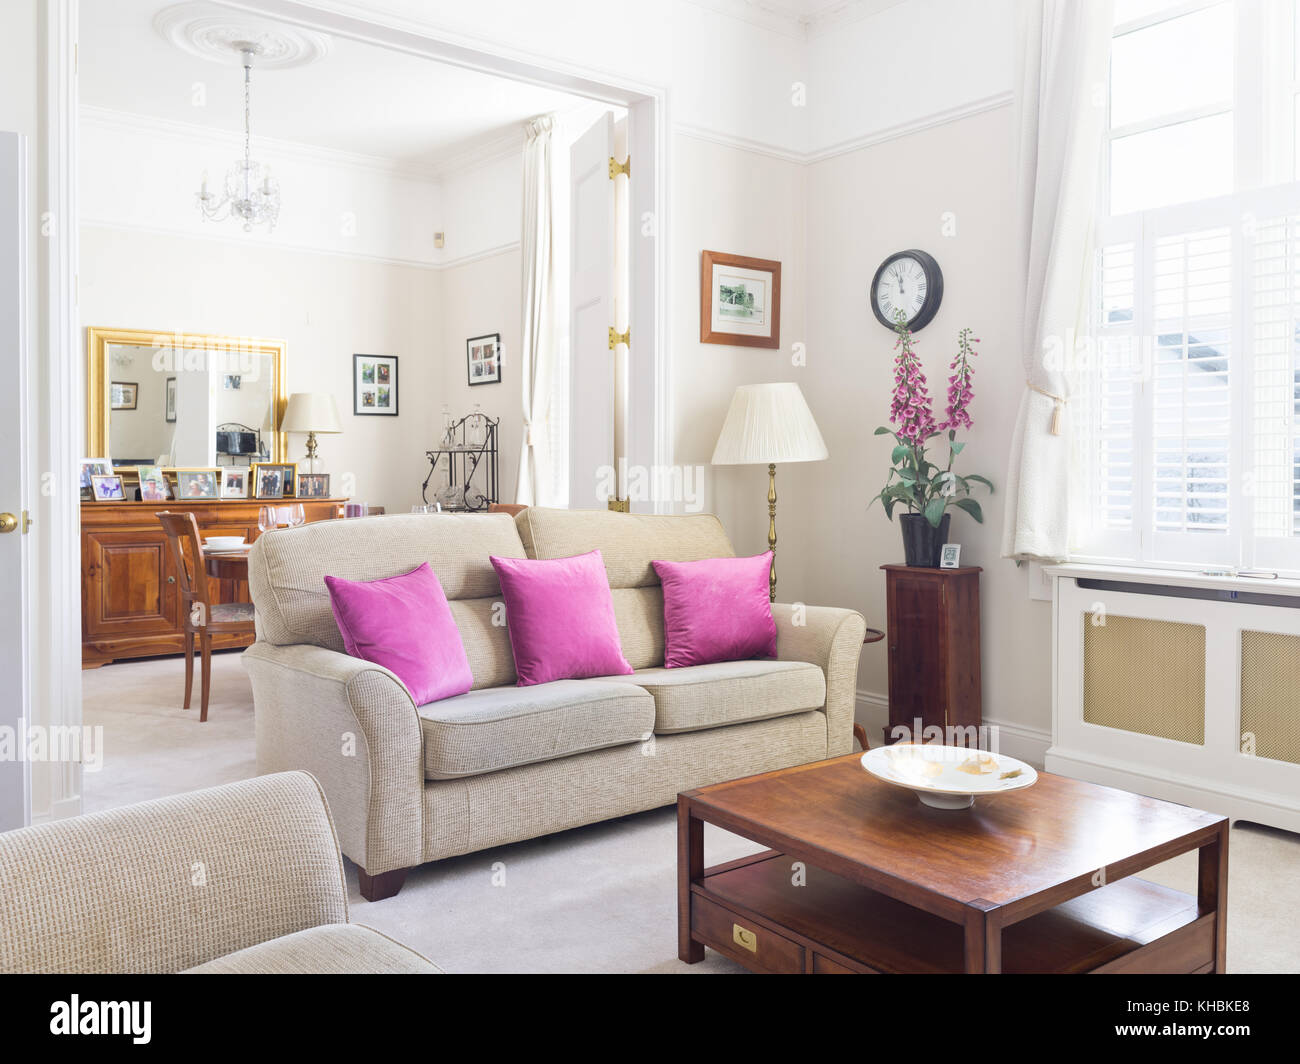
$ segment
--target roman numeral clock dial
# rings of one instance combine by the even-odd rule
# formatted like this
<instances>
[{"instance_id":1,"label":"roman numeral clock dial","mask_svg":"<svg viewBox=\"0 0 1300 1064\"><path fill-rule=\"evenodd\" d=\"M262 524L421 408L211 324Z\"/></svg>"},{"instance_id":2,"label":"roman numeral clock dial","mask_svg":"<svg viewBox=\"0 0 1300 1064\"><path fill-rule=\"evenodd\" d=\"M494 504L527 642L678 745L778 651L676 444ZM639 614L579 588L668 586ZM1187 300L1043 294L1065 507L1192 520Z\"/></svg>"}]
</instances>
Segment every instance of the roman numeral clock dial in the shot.
<instances>
[{"instance_id":1,"label":"roman numeral clock dial","mask_svg":"<svg viewBox=\"0 0 1300 1064\"><path fill-rule=\"evenodd\" d=\"M943 278L937 262L931 255L919 250L909 250L896 253L888 257L877 270L871 286L871 298L873 311L877 319L888 328L894 329L901 310L909 329L916 331L928 324L937 311L943 295Z\"/></svg>"}]
</instances>

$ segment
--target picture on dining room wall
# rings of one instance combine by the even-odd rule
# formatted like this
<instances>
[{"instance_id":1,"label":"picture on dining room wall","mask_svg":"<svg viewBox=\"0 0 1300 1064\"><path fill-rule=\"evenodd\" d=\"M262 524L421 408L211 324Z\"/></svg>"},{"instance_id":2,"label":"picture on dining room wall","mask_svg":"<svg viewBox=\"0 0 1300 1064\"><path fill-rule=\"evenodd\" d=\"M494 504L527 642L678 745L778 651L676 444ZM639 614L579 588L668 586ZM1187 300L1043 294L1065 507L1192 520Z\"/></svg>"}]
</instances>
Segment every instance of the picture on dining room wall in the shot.
<instances>
[{"instance_id":1,"label":"picture on dining room wall","mask_svg":"<svg viewBox=\"0 0 1300 1064\"><path fill-rule=\"evenodd\" d=\"M467 339L467 373L468 385L500 383L502 366L500 333Z\"/></svg>"},{"instance_id":2,"label":"picture on dining room wall","mask_svg":"<svg viewBox=\"0 0 1300 1064\"><path fill-rule=\"evenodd\" d=\"M766 348L780 348L780 296L781 262L747 257L704 250L702 254L701 275L700 340L705 343Z\"/></svg>"},{"instance_id":3,"label":"picture on dining room wall","mask_svg":"<svg viewBox=\"0 0 1300 1064\"><path fill-rule=\"evenodd\" d=\"M138 393L138 382L110 382L110 410L133 410L137 409Z\"/></svg>"},{"instance_id":4,"label":"picture on dining room wall","mask_svg":"<svg viewBox=\"0 0 1300 1064\"><path fill-rule=\"evenodd\" d=\"M398 357L354 354L354 415L394 416L398 415Z\"/></svg>"},{"instance_id":5,"label":"picture on dining room wall","mask_svg":"<svg viewBox=\"0 0 1300 1064\"><path fill-rule=\"evenodd\" d=\"M176 389L177 379L175 376L166 378L165 385L165 423L176 423Z\"/></svg>"}]
</instances>

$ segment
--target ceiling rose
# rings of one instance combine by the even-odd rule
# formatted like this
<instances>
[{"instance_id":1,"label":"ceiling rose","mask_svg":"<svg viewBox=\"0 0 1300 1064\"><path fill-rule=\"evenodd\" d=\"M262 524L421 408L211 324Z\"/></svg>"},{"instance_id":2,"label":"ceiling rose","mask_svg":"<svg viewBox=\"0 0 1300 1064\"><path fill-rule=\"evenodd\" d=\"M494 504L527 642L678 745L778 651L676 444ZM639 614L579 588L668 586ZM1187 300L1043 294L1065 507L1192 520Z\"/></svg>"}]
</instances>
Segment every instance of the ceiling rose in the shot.
<instances>
[{"instance_id":1,"label":"ceiling rose","mask_svg":"<svg viewBox=\"0 0 1300 1064\"><path fill-rule=\"evenodd\" d=\"M331 48L330 39L325 35L255 17L249 17L201 0L166 7L153 18L154 29L171 44L191 54L228 65L240 65L242 48L255 45L258 69L284 69L306 65L326 56Z\"/></svg>"}]
</instances>

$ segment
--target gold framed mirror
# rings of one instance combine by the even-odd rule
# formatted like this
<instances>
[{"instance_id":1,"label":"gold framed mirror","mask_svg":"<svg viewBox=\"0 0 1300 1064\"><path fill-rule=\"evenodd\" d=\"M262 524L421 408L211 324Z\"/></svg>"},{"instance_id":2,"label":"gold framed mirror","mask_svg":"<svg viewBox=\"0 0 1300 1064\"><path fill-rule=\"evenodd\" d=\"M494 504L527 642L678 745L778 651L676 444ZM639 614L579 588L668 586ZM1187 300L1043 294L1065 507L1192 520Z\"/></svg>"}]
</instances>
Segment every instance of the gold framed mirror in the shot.
<instances>
[{"instance_id":1,"label":"gold framed mirror","mask_svg":"<svg viewBox=\"0 0 1300 1064\"><path fill-rule=\"evenodd\" d=\"M182 332L90 327L86 328L87 362L86 455L111 459L115 473L132 473L140 466L205 467L261 461L283 463L287 446L281 426L287 399L284 370L286 344L280 340Z\"/></svg>"}]
</instances>

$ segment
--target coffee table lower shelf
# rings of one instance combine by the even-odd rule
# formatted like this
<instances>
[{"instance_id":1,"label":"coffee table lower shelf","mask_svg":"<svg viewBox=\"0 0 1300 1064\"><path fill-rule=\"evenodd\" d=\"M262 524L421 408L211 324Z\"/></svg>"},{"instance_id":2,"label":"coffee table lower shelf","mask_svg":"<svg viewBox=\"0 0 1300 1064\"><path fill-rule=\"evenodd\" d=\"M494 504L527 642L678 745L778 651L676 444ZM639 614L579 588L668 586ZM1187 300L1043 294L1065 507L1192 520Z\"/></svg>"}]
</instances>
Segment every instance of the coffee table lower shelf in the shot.
<instances>
[{"instance_id":1,"label":"coffee table lower shelf","mask_svg":"<svg viewBox=\"0 0 1300 1064\"><path fill-rule=\"evenodd\" d=\"M690 937L757 972L784 974L959 973L964 970L963 927L808 864L796 870L794 860L772 850L705 870L703 878L690 884ZM1215 914L1199 915L1197 897L1129 876L1005 928L1002 939L1002 971L1010 973L1199 973L1213 970L1215 959Z\"/></svg>"}]
</instances>

